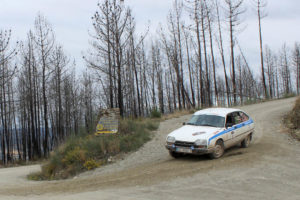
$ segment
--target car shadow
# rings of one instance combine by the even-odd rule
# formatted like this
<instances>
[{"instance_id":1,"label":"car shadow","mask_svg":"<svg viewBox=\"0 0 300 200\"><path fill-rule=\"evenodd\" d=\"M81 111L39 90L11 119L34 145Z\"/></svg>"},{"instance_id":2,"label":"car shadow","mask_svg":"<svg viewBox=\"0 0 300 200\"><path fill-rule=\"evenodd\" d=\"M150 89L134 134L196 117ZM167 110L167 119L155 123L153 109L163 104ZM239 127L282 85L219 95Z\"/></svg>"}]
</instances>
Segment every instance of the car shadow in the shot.
<instances>
[{"instance_id":1,"label":"car shadow","mask_svg":"<svg viewBox=\"0 0 300 200\"><path fill-rule=\"evenodd\" d=\"M193 162L206 161L215 160L211 158L207 154L201 155L185 154L178 158L176 158L176 160L180 160L184 161ZM236 146L231 147L225 150L225 152L223 156L221 157L223 158L235 156L239 156L244 154L246 153L240 145L236 145Z\"/></svg>"}]
</instances>

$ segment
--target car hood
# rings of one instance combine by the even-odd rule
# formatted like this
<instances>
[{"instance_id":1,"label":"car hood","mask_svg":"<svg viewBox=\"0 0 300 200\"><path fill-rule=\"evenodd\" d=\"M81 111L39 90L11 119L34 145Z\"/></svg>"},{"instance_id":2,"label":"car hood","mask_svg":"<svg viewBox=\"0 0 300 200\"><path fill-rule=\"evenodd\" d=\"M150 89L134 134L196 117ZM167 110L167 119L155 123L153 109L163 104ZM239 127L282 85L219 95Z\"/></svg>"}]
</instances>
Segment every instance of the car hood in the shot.
<instances>
[{"instance_id":1,"label":"car hood","mask_svg":"<svg viewBox=\"0 0 300 200\"><path fill-rule=\"evenodd\" d=\"M176 141L194 142L198 139L204 139L208 140L211 137L223 130L225 129L223 128L212 127L204 126L200 126L186 125L172 132L167 136L170 136L175 137Z\"/></svg>"}]
</instances>

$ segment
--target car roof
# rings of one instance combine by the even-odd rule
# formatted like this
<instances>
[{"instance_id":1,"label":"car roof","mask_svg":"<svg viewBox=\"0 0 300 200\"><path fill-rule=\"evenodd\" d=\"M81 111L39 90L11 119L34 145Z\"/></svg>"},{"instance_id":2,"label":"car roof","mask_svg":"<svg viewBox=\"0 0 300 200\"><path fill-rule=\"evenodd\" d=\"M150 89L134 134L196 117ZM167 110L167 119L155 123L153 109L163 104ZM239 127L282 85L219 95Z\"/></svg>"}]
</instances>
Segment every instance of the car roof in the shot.
<instances>
[{"instance_id":1,"label":"car roof","mask_svg":"<svg viewBox=\"0 0 300 200\"><path fill-rule=\"evenodd\" d=\"M215 115L224 117L228 116L226 115L233 112L238 112L242 110L231 108L209 108L207 109L200 110L194 113L194 115L205 115L203 114L210 115Z\"/></svg>"}]
</instances>

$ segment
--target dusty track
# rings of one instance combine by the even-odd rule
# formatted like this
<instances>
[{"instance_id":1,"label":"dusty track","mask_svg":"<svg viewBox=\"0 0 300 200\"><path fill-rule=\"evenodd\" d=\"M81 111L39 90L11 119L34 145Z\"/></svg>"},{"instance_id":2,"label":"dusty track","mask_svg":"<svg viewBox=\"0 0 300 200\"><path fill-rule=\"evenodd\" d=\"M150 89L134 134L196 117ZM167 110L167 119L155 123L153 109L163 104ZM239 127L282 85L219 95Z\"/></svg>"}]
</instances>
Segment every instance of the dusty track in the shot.
<instances>
[{"instance_id":1,"label":"dusty track","mask_svg":"<svg viewBox=\"0 0 300 200\"><path fill-rule=\"evenodd\" d=\"M137 152L128 155L125 159L99 169L84 174L71 180L46 182L39 182L27 181L25 177L27 173L39 170L39 165L4 169L0 169L0 199L6 200L29 199L117 199L235 199L266 199L273 200L278 199L293 200L300 199L300 144L292 139L285 131L281 124L282 116L292 108L295 98L288 99L241 107L252 116L256 124L254 141L248 149L241 149L237 147L228 150L223 158L216 160L211 160L204 156L199 157L191 156L176 160L172 159L164 148L164 139L169 132L181 126L182 122L187 120L190 116L186 116L162 122L153 140L147 144Z\"/></svg>"}]
</instances>

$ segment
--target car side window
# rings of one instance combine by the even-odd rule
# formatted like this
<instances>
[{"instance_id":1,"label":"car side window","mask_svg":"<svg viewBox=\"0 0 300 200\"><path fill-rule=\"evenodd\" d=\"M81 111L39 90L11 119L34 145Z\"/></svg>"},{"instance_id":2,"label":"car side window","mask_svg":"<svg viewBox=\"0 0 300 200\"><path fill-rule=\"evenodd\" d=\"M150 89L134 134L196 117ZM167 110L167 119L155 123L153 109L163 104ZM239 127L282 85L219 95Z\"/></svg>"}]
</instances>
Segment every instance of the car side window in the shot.
<instances>
[{"instance_id":1,"label":"car side window","mask_svg":"<svg viewBox=\"0 0 300 200\"><path fill-rule=\"evenodd\" d=\"M241 115L240 117L239 112L235 112L233 113L234 119L234 124L238 124L242 122Z\"/></svg>"},{"instance_id":2,"label":"car side window","mask_svg":"<svg viewBox=\"0 0 300 200\"><path fill-rule=\"evenodd\" d=\"M226 120L226 127L232 127L234 124L234 115L233 117L232 113L231 113L227 115Z\"/></svg>"},{"instance_id":3,"label":"car side window","mask_svg":"<svg viewBox=\"0 0 300 200\"><path fill-rule=\"evenodd\" d=\"M242 112L234 112L229 114L228 113L226 120L226 127L231 127L237 124L239 124L243 122L243 121L246 117L250 118L248 116L244 114L245 115L243 120L243 118L242 114L240 113Z\"/></svg>"},{"instance_id":4,"label":"car side window","mask_svg":"<svg viewBox=\"0 0 300 200\"><path fill-rule=\"evenodd\" d=\"M241 112L240 113L240 114L242 122L248 121L249 119L249 118L245 113Z\"/></svg>"}]
</instances>

